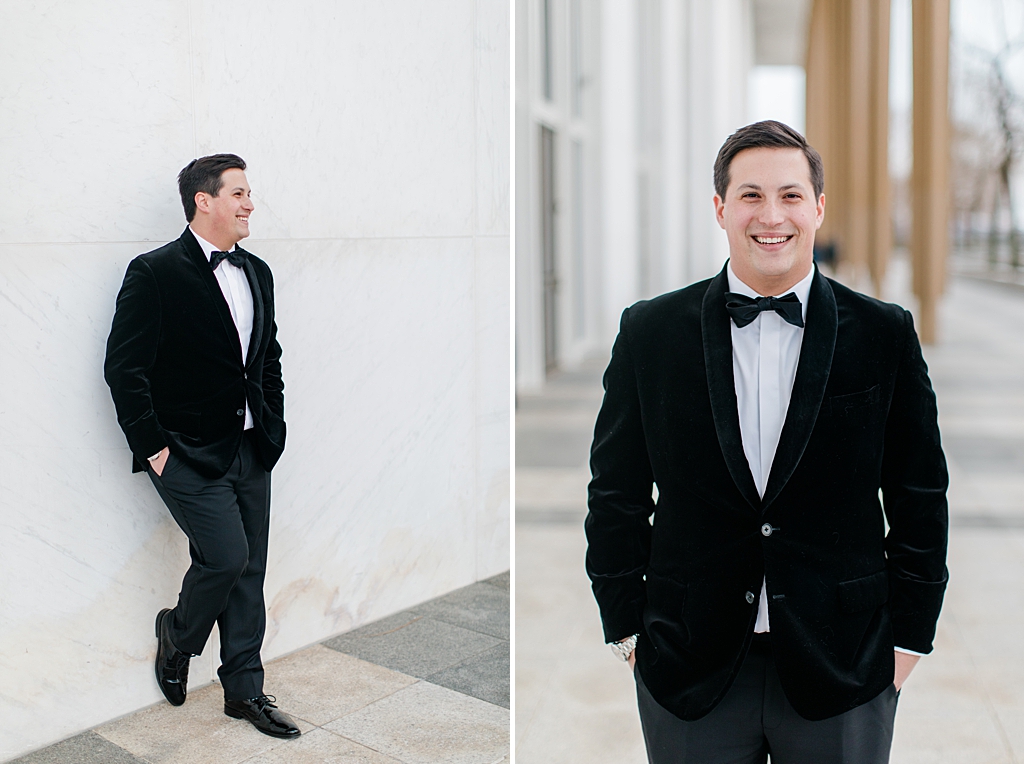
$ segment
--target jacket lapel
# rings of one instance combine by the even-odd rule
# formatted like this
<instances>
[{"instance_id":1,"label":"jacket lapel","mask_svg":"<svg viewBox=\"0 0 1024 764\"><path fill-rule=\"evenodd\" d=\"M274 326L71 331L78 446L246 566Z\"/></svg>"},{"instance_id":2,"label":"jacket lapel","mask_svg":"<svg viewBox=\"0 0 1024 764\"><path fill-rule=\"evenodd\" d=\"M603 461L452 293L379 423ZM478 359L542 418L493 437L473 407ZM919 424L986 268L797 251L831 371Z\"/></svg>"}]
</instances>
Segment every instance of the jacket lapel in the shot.
<instances>
[{"instance_id":1,"label":"jacket lapel","mask_svg":"<svg viewBox=\"0 0 1024 764\"><path fill-rule=\"evenodd\" d=\"M743 449L734 381L730 319L725 306L725 294L728 290L728 277L724 268L713 280L703 298L701 320L703 345L708 386L714 423L721 449L731 476L740 492L753 509L760 510L761 502Z\"/></svg>"},{"instance_id":2,"label":"jacket lapel","mask_svg":"<svg viewBox=\"0 0 1024 764\"><path fill-rule=\"evenodd\" d=\"M248 351L246 357L246 364L247 368L252 364L256 355L261 342L264 322L264 305L261 290L256 276L255 269L247 256L244 269L249 285L253 303L253 322Z\"/></svg>"},{"instance_id":3,"label":"jacket lapel","mask_svg":"<svg viewBox=\"0 0 1024 764\"><path fill-rule=\"evenodd\" d=\"M209 296L215 306L231 345L237 352L236 358L241 366L242 357L238 334L227 303L216 277L198 242L187 226L181 239L190 258L197 269L206 288Z\"/></svg>"},{"instance_id":4,"label":"jacket lapel","mask_svg":"<svg viewBox=\"0 0 1024 764\"><path fill-rule=\"evenodd\" d=\"M809 440L822 402L829 375L837 338L838 312L834 294L826 278L816 271L809 294L806 327L802 343L794 385L787 414L763 499L761 508L767 508L778 496L792 475L802 456Z\"/></svg>"}]
</instances>

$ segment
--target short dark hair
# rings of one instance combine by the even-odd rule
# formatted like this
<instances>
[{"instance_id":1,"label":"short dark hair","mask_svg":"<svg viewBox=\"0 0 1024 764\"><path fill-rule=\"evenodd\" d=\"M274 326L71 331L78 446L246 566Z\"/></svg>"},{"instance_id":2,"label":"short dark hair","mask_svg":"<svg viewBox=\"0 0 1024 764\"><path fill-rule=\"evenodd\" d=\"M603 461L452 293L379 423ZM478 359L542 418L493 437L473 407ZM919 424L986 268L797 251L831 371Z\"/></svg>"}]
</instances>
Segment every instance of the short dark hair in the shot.
<instances>
[{"instance_id":1,"label":"short dark hair","mask_svg":"<svg viewBox=\"0 0 1024 764\"><path fill-rule=\"evenodd\" d=\"M732 160L741 151L753 148L794 148L802 150L807 159L816 200L824 191L824 172L822 160L819 154L798 131L778 121L766 120L743 127L732 134L721 147L714 165L714 183L716 194L724 200L730 180L730 168Z\"/></svg>"},{"instance_id":2,"label":"short dark hair","mask_svg":"<svg viewBox=\"0 0 1024 764\"><path fill-rule=\"evenodd\" d=\"M222 173L229 169L246 170L246 162L236 154L216 154L193 160L178 173L178 187L187 221L191 223L196 214L195 194L203 192L216 197L223 186Z\"/></svg>"}]
</instances>

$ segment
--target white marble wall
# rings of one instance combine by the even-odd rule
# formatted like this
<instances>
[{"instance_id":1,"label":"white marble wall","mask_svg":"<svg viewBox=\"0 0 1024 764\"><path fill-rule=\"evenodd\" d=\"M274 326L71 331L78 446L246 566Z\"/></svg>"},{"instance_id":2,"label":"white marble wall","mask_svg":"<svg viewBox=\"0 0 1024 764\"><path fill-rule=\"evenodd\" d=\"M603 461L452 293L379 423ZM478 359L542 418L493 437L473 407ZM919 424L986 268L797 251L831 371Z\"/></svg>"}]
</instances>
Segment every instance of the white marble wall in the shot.
<instances>
[{"instance_id":1,"label":"white marble wall","mask_svg":"<svg viewBox=\"0 0 1024 764\"><path fill-rule=\"evenodd\" d=\"M271 658L509 568L509 8L503 0L384 0L372 3L224 3L49 0L10 8L0 29L0 244L0 340L3 346L0 451L0 762L161 699L152 677L153 615L173 602L188 558L186 542L143 474L134 476L100 367L116 294L128 260L177 236L185 226L173 178L193 156L228 150L246 157L256 205L248 248L268 261L275 273L290 442L274 479L265 658ZM192 669L193 685L214 677L216 637Z\"/></svg>"}]
</instances>

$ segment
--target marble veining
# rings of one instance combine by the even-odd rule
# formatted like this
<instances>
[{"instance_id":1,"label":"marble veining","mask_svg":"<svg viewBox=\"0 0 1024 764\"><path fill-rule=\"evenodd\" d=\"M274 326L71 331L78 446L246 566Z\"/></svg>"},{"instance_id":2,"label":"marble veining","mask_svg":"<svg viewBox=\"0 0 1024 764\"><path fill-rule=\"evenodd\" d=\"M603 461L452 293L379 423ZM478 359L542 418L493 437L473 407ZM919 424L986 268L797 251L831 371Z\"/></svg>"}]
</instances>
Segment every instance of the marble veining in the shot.
<instances>
[{"instance_id":1,"label":"marble veining","mask_svg":"<svg viewBox=\"0 0 1024 764\"><path fill-rule=\"evenodd\" d=\"M241 16L233 6L180 0L155 5L109 0L77 5L46 0L11 8L0 27L0 156L6 180L0 192L0 331L5 351L0 433L0 685L0 762L160 700L152 674L154 614L174 601L188 558L187 543L143 474L135 476L101 370L116 295L129 259L178 236L184 226L174 178L194 155L233 150L246 158L257 205L248 248L271 263L275 277L289 429L288 448L275 474L267 592L268 628L264 656L270 659L509 568L509 444L508 7L488 0L453 0L441 15L429 4L406 0L338 6L315 0L289 6L258 0ZM193 688L214 680L219 648L216 632L190 672Z\"/></svg>"}]
</instances>

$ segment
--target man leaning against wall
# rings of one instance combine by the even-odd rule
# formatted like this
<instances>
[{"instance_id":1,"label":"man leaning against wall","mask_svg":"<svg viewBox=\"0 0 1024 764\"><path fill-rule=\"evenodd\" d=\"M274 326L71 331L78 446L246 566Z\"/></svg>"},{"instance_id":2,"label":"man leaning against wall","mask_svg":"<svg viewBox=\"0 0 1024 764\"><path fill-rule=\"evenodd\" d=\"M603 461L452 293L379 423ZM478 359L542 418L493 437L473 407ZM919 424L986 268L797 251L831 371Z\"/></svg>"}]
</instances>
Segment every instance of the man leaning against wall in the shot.
<instances>
[{"instance_id":1,"label":"man leaning against wall","mask_svg":"<svg viewBox=\"0 0 1024 764\"><path fill-rule=\"evenodd\" d=\"M191 564L183 578L177 604L156 614L156 679L166 699L178 707L186 701L189 660L203 651L215 623L219 626L221 649L219 676L224 692L224 714L249 721L259 732L279 738L297 738L300 729L264 692L261 653L266 617L263 591L268 545L271 473L285 445L283 385L275 316L273 279L268 264L237 245L249 235L249 218L254 209L244 160L230 153L195 159L179 172L178 185L188 225L176 241L132 259L120 290L106 350L104 374L133 457L133 472L145 471L189 542Z\"/></svg>"},{"instance_id":2,"label":"man leaning against wall","mask_svg":"<svg viewBox=\"0 0 1024 764\"><path fill-rule=\"evenodd\" d=\"M634 669L641 722L651 763L724 762L790 764L887 763L899 692L919 657L930 652L946 583L947 473L938 431L936 403L911 317L904 309L857 293L816 271L812 244L825 214L824 172L819 154L792 128L769 120L739 129L721 147L714 169L715 212L729 242L730 258L718 276L625 309L604 380L606 394L596 424L591 456L587 563L608 643Z\"/></svg>"}]
</instances>

